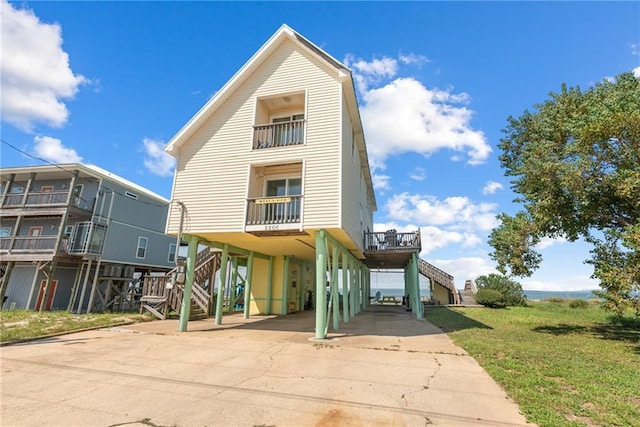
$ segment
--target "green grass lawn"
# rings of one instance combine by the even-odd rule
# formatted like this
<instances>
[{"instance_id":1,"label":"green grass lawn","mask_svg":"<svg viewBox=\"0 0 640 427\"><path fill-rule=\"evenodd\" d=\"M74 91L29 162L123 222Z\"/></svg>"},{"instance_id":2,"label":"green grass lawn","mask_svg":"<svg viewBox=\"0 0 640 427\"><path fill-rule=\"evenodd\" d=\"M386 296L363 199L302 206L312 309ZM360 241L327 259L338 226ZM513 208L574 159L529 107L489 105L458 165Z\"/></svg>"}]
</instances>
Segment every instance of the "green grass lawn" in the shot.
<instances>
[{"instance_id":1,"label":"green grass lawn","mask_svg":"<svg viewBox=\"0 0 640 427\"><path fill-rule=\"evenodd\" d=\"M528 421L544 426L640 426L640 322L626 322L626 326L611 324L607 312L592 304L587 308L572 308L566 303L535 302L528 307L511 307L507 309L472 308L438 308L425 310L425 318L443 329L455 342L466 350L507 392L520 406Z\"/></svg>"},{"instance_id":2,"label":"green grass lawn","mask_svg":"<svg viewBox=\"0 0 640 427\"><path fill-rule=\"evenodd\" d=\"M32 338L95 327L104 327L119 324L144 321L155 319L150 315L142 315L135 313L104 313L75 315L64 311L37 312L22 310L0 311L0 342L7 342Z\"/></svg>"}]
</instances>

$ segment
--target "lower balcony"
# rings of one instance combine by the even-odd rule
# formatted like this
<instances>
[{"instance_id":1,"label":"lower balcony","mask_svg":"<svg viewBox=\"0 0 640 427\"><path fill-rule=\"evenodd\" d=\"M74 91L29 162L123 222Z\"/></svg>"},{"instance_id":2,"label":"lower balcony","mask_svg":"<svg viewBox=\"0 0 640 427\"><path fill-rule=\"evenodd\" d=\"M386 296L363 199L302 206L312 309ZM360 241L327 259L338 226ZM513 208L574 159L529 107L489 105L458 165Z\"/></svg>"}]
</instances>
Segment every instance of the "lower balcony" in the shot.
<instances>
[{"instance_id":1,"label":"lower balcony","mask_svg":"<svg viewBox=\"0 0 640 427\"><path fill-rule=\"evenodd\" d=\"M247 199L247 214L245 227L245 231L258 235L301 234L302 230L301 214L302 210L302 195L287 196L267 197Z\"/></svg>"}]
</instances>

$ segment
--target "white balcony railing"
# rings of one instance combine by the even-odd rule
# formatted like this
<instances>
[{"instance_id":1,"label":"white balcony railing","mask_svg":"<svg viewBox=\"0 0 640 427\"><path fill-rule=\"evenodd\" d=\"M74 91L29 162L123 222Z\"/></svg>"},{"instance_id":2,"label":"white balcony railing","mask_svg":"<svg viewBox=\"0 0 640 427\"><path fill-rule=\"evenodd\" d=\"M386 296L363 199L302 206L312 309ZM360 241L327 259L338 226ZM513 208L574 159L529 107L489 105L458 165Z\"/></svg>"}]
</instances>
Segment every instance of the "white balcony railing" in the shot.
<instances>
[{"instance_id":1,"label":"white balcony railing","mask_svg":"<svg viewBox=\"0 0 640 427\"><path fill-rule=\"evenodd\" d=\"M254 130L253 149L259 149L304 144L305 120L294 121L272 124L254 126Z\"/></svg>"},{"instance_id":2,"label":"white balcony railing","mask_svg":"<svg viewBox=\"0 0 640 427\"><path fill-rule=\"evenodd\" d=\"M301 220L302 200L303 196L299 195L291 196L281 196L247 199L247 226L264 225L295 224L299 224Z\"/></svg>"}]
</instances>

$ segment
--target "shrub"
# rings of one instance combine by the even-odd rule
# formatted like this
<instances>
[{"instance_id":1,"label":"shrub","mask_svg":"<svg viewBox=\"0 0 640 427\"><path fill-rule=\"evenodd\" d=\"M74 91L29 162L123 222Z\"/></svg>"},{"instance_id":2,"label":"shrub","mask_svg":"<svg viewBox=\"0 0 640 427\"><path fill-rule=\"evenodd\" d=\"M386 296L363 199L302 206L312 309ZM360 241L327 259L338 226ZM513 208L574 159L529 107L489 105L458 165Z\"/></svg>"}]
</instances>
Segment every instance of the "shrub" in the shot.
<instances>
[{"instance_id":1,"label":"shrub","mask_svg":"<svg viewBox=\"0 0 640 427\"><path fill-rule=\"evenodd\" d=\"M504 297L505 303L508 306L527 306L527 301L523 293L521 284L504 275L490 273L492 274L480 276L475 280L478 290L483 289L489 289L497 291Z\"/></svg>"},{"instance_id":2,"label":"shrub","mask_svg":"<svg viewBox=\"0 0 640 427\"><path fill-rule=\"evenodd\" d=\"M565 303L565 299L558 297L548 297L543 300L543 301L551 303L560 304L561 304Z\"/></svg>"},{"instance_id":3,"label":"shrub","mask_svg":"<svg viewBox=\"0 0 640 427\"><path fill-rule=\"evenodd\" d=\"M493 308L502 308L506 307L506 300L504 296L499 292L495 290L486 288L480 288L475 296L476 303Z\"/></svg>"},{"instance_id":4,"label":"shrub","mask_svg":"<svg viewBox=\"0 0 640 427\"><path fill-rule=\"evenodd\" d=\"M589 304L590 303L586 300L582 299L574 299L570 300L569 305L572 308L581 308L583 309L588 308Z\"/></svg>"}]
</instances>

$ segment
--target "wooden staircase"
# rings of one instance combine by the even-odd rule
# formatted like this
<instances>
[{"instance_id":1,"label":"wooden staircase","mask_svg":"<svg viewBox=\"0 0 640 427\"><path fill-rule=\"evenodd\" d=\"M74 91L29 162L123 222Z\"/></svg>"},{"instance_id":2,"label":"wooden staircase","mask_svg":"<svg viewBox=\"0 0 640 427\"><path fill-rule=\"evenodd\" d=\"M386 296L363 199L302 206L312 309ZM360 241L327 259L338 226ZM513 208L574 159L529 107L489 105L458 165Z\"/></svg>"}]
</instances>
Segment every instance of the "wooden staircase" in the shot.
<instances>
[{"instance_id":1,"label":"wooden staircase","mask_svg":"<svg viewBox=\"0 0 640 427\"><path fill-rule=\"evenodd\" d=\"M162 276L144 276L142 294L140 300L140 312L148 311L160 319L166 319L171 312L180 315L184 292L184 285L175 282L174 278L178 271L179 266ZM213 292L215 274L220 264L220 253L210 248L206 248L197 254L194 282L192 287L190 313L189 320L196 320L208 317L212 310L214 297Z\"/></svg>"},{"instance_id":2,"label":"wooden staircase","mask_svg":"<svg viewBox=\"0 0 640 427\"><path fill-rule=\"evenodd\" d=\"M460 304L460 296L458 291L455 286L454 277L424 260L418 257L418 269L421 274L429 279L432 283L435 283L445 288L449 291L449 296L450 300L446 303L453 304Z\"/></svg>"}]
</instances>

